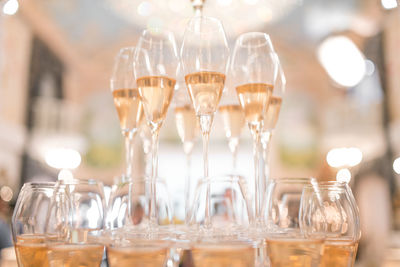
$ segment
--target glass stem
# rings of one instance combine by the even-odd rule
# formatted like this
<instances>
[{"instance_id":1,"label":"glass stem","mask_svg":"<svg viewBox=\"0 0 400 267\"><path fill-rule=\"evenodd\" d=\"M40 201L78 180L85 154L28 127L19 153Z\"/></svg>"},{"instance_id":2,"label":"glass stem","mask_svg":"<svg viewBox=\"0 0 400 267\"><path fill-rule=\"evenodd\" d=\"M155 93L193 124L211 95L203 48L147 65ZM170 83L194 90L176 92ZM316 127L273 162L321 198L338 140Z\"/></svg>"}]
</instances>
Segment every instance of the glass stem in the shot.
<instances>
[{"instance_id":1,"label":"glass stem","mask_svg":"<svg viewBox=\"0 0 400 267\"><path fill-rule=\"evenodd\" d=\"M128 179L131 178L132 174L132 164L134 145L133 147L134 133L130 132L129 133L125 133L125 150L126 156L125 154L126 166L126 176Z\"/></svg>"},{"instance_id":2,"label":"glass stem","mask_svg":"<svg viewBox=\"0 0 400 267\"><path fill-rule=\"evenodd\" d=\"M239 144L239 138L230 138L228 142L229 147L232 154L232 169L233 173L236 173L237 159L237 152Z\"/></svg>"},{"instance_id":3,"label":"glass stem","mask_svg":"<svg viewBox=\"0 0 400 267\"><path fill-rule=\"evenodd\" d=\"M264 192L267 188L267 187L270 177L270 170L269 166L270 160L270 147L272 135L272 131L271 131L263 134L262 141L263 156L264 162L264 172L262 176L264 179Z\"/></svg>"},{"instance_id":4,"label":"glass stem","mask_svg":"<svg viewBox=\"0 0 400 267\"><path fill-rule=\"evenodd\" d=\"M258 130L255 130L253 136L253 140L254 144L253 145L254 167L255 182L254 184L255 188L254 192L255 204L255 212L253 220L254 223L258 223L260 221L261 217L261 210L262 188L262 180L260 176L260 135Z\"/></svg>"},{"instance_id":5,"label":"glass stem","mask_svg":"<svg viewBox=\"0 0 400 267\"><path fill-rule=\"evenodd\" d=\"M203 151L204 173L204 179L208 178L209 173L208 172L208 153L209 135L213 120L213 115L200 115L199 118L200 122L200 126L202 134L203 144ZM211 225L211 213L210 192L210 184L208 183L207 187L206 198L205 215L205 219L204 223L206 228L209 228Z\"/></svg>"},{"instance_id":6,"label":"glass stem","mask_svg":"<svg viewBox=\"0 0 400 267\"><path fill-rule=\"evenodd\" d=\"M191 212L190 209L191 205L190 201L191 181L190 173L191 175L191 152L187 153L186 154L186 163L187 171L185 185L185 224L188 225L189 225Z\"/></svg>"},{"instance_id":7,"label":"glass stem","mask_svg":"<svg viewBox=\"0 0 400 267\"><path fill-rule=\"evenodd\" d=\"M150 203L150 224L152 225L156 225L157 223L156 206L156 179L158 176L158 149L159 133L159 129L154 129L152 132L152 170L151 183L150 192L151 196Z\"/></svg>"}]
</instances>

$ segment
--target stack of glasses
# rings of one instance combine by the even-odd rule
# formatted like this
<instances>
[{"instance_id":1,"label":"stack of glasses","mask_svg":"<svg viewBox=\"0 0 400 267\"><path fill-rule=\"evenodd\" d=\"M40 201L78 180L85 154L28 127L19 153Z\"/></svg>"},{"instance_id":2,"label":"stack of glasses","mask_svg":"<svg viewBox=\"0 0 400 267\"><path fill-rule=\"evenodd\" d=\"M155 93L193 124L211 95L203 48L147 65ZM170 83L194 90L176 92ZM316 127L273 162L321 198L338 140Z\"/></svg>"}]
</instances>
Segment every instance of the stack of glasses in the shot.
<instances>
[{"instance_id":1,"label":"stack of glasses","mask_svg":"<svg viewBox=\"0 0 400 267\"><path fill-rule=\"evenodd\" d=\"M178 266L182 260L185 266L247 267L252 266L292 267L341 266L353 266L360 236L360 227L358 211L349 185L335 182L318 184L314 179L269 179L268 152L270 140L277 121L285 87L285 77L278 57L267 34L258 32L241 34L238 39L231 55L221 22L214 18L196 16L190 20L186 28L179 58L173 33L164 31L144 30L136 47L123 48L116 58L111 87L123 134L126 140L126 173L114 184L109 201L106 205L102 183L78 180L39 184L31 183L25 184L19 196L13 217L13 235L19 265L24 267L43 266L98 266L107 261L110 267L137 266ZM190 176L186 180L185 224L177 225L172 224L172 212L165 183L158 177L158 135L171 103L174 103L179 134L184 144L184 149L189 159L198 126L203 139L204 173L192 195L190 191ZM208 144L211 126L222 97L222 104L219 109L225 121L225 127L231 151L235 155L242 124L246 121L252 134L254 142L254 192L251 196L245 179L237 174L210 178L208 168ZM151 132L152 169L149 177L133 178L133 141L138 132ZM144 152L149 153L148 144Z\"/></svg>"},{"instance_id":2,"label":"stack of glasses","mask_svg":"<svg viewBox=\"0 0 400 267\"><path fill-rule=\"evenodd\" d=\"M151 187L151 180L121 181L113 187L109 203L106 208L102 184L98 182L77 180L54 183L26 183L19 196L13 217L13 234L18 262L20 267L49 266L77 266L99 267L106 259L110 267L137 266L178 266L184 259L184 266L215 266L219 267L236 266L240 267L259 266L279 267L283 266L328 267L353 266L360 237L360 226L358 212L351 190L346 183L332 182L317 183L313 178L291 178L271 179L262 208L262 219L255 225L251 223L254 219L242 178L233 176L212 177L201 180L196 190L195 197L189 218L189 224L175 226L171 222L171 210L164 182L157 181L157 195L156 224L150 221L149 200L145 193L147 187ZM210 187L210 200L212 204L209 221L205 222L205 200Z\"/></svg>"}]
</instances>

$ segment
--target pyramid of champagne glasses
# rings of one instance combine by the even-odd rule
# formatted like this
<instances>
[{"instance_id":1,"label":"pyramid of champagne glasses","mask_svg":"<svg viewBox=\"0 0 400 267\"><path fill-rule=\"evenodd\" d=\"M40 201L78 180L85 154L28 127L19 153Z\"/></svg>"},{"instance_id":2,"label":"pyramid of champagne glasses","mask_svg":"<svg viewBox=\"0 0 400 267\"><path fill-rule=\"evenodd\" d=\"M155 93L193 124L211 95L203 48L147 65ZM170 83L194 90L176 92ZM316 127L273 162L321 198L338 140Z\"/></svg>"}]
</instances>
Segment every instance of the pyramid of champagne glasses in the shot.
<instances>
[{"instance_id":1,"label":"pyramid of champagne glasses","mask_svg":"<svg viewBox=\"0 0 400 267\"><path fill-rule=\"evenodd\" d=\"M112 95L125 141L126 171L115 179L107 202L102 183L95 180L67 180L54 183L25 183L19 195L12 219L12 233L19 267L53 266L88 267L109 266L113 267L136 266L186 266L247 267L251 266L292 267L350 267L354 265L360 234L360 225L358 209L349 185L338 182L319 182L313 178L270 178L269 149L274 129L277 124L286 86L284 71L269 34L258 32L244 33L237 37L234 47L230 50L221 20L201 15L203 0L192 0L197 15L188 21L179 50L172 32L154 28L144 30L135 46L121 48L115 59L110 82ZM174 112L176 125L187 160L184 199L185 215L181 222L175 220L167 185L158 173L158 157L159 133L171 105ZM208 145L214 118L218 111L223 121L223 126L233 160L230 174L209 176ZM236 159L240 136L246 122L253 141L254 168L244 177L238 173ZM193 176L190 171L191 157L196 138L201 135L203 145L203 173L194 189ZM133 152L136 135L142 137L145 155L151 154L151 172L144 167L144 174L135 174L136 161Z\"/></svg>"}]
</instances>

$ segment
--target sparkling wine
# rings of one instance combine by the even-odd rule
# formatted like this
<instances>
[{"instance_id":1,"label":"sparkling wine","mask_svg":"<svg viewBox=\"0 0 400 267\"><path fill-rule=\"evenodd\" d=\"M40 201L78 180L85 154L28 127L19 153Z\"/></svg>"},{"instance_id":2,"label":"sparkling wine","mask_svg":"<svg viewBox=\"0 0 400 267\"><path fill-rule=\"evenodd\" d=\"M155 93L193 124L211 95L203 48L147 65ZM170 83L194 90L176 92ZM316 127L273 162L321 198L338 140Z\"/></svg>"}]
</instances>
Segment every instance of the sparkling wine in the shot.
<instances>
[{"instance_id":1,"label":"sparkling wine","mask_svg":"<svg viewBox=\"0 0 400 267\"><path fill-rule=\"evenodd\" d=\"M151 247L140 248L135 247L133 248L127 247L119 248L111 247L107 247L107 254L108 260L110 267L156 267L163 266L166 259L167 252L167 248Z\"/></svg>"},{"instance_id":2,"label":"sparkling wine","mask_svg":"<svg viewBox=\"0 0 400 267\"><path fill-rule=\"evenodd\" d=\"M225 75L221 73L215 72L203 71L190 74L185 76L185 80L188 88L189 93L197 115L212 115L215 113L221 97L224 86L225 80Z\"/></svg>"},{"instance_id":3,"label":"sparkling wine","mask_svg":"<svg viewBox=\"0 0 400 267\"><path fill-rule=\"evenodd\" d=\"M352 267L354 264L358 246L358 242L331 241L325 241L324 252L321 262L321 267Z\"/></svg>"},{"instance_id":4,"label":"sparkling wine","mask_svg":"<svg viewBox=\"0 0 400 267\"><path fill-rule=\"evenodd\" d=\"M225 245L221 246L209 245L211 246L203 246L195 247L192 251L192 255L195 267L208 267L210 266L215 267L250 267L254 266L255 260L255 249L250 246Z\"/></svg>"},{"instance_id":5,"label":"sparkling wine","mask_svg":"<svg viewBox=\"0 0 400 267\"><path fill-rule=\"evenodd\" d=\"M269 131L274 129L276 125L279 115L282 99L281 97L271 96L268 107L265 112L264 115L264 131Z\"/></svg>"},{"instance_id":6,"label":"sparkling wine","mask_svg":"<svg viewBox=\"0 0 400 267\"><path fill-rule=\"evenodd\" d=\"M267 240L267 249L271 264L271 267L319 267L324 246L323 240L304 239L300 240L290 239L285 240Z\"/></svg>"},{"instance_id":7,"label":"sparkling wine","mask_svg":"<svg viewBox=\"0 0 400 267\"><path fill-rule=\"evenodd\" d=\"M221 114L224 126L225 133L227 138L229 139L234 138L239 138L243 127L245 122L243 111L239 105L224 105L219 107L219 111Z\"/></svg>"},{"instance_id":8,"label":"sparkling wine","mask_svg":"<svg viewBox=\"0 0 400 267\"><path fill-rule=\"evenodd\" d=\"M143 115L143 109L139 93L137 89L119 89L113 91L114 104L117 110L120 122L121 129L124 134L129 134L132 130L136 130L140 125Z\"/></svg>"},{"instance_id":9,"label":"sparkling wine","mask_svg":"<svg viewBox=\"0 0 400 267\"><path fill-rule=\"evenodd\" d=\"M45 241L45 235L24 234L24 235L17 236L17 241L15 245L15 248L18 264L21 267L48 267L48 261L47 254L48 250Z\"/></svg>"},{"instance_id":10,"label":"sparkling wine","mask_svg":"<svg viewBox=\"0 0 400 267\"><path fill-rule=\"evenodd\" d=\"M163 121L164 120L173 95L176 80L163 76L145 76L147 77L142 77L137 80L138 87L147 120L151 123L152 127L160 126Z\"/></svg>"},{"instance_id":11,"label":"sparkling wine","mask_svg":"<svg viewBox=\"0 0 400 267\"><path fill-rule=\"evenodd\" d=\"M240 105L244 111L246 121L251 125L256 125L260 123L263 119L264 111L268 108L269 100L273 90L273 86L268 84L262 83L249 83L251 84L246 84L236 87L236 91L239 98Z\"/></svg>"},{"instance_id":12,"label":"sparkling wine","mask_svg":"<svg viewBox=\"0 0 400 267\"><path fill-rule=\"evenodd\" d=\"M99 267L101 263L104 250L104 246L95 244L55 244L53 245L49 245L48 251L49 267L60 267L58 266L67 267L79 267L83 266L88 267Z\"/></svg>"},{"instance_id":13,"label":"sparkling wine","mask_svg":"<svg viewBox=\"0 0 400 267\"><path fill-rule=\"evenodd\" d=\"M180 138L183 143L187 143L188 142L193 143L196 137L198 129L198 124L195 112L193 108L189 105L185 105L185 106L175 108L175 117L178 134Z\"/></svg>"}]
</instances>

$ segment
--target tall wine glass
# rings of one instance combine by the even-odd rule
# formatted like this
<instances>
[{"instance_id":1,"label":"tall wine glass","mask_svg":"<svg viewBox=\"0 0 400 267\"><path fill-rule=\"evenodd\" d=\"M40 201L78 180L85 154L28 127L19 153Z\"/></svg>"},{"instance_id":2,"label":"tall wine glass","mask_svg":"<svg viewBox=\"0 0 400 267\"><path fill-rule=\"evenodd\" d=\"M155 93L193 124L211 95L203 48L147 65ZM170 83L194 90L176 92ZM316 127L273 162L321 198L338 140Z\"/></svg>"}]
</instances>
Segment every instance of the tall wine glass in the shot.
<instances>
[{"instance_id":1,"label":"tall wine glass","mask_svg":"<svg viewBox=\"0 0 400 267\"><path fill-rule=\"evenodd\" d=\"M53 194L55 190L55 183L25 183L22 188L17 200L12 219L12 230L13 238L18 264L20 267L39 267L43 266L48 267L46 239L46 221L47 223L46 215L48 210L51 205Z\"/></svg>"},{"instance_id":2,"label":"tall wine glass","mask_svg":"<svg viewBox=\"0 0 400 267\"><path fill-rule=\"evenodd\" d=\"M277 76L276 79L272 96L270 97L269 104L264 113L263 120L263 127L261 133L261 140L263 155L264 164L263 169L263 176L262 174L264 184L263 191L267 185L270 175L269 155L270 151L270 146L273 132L276 126L278 120L283 98L286 88L286 80L284 72L282 67L280 63L278 55L275 52L274 56L278 66Z\"/></svg>"},{"instance_id":3,"label":"tall wine glass","mask_svg":"<svg viewBox=\"0 0 400 267\"><path fill-rule=\"evenodd\" d=\"M214 116L218 106L223 90L224 86L229 55L229 48L222 24L219 20L209 17L198 16L191 19L186 27L181 49L181 59L186 83L196 114L199 118L200 128L202 134L203 144L204 177L208 177L208 150L209 136ZM209 222L210 203L207 200L206 211L206 222Z\"/></svg>"},{"instance_id":4,"label":"tall wine glass","mask_svg":"<svg viewBox=\"0 0 400 267\"><path fill-rule=\"evenodd\" d=\"M138 42L134 62L134 70L137 80L137 84L144 108L144 112L152 134L152 186L150 190L151 200L150 224L156 225L156 187L154 182L158 174L158 153L159 131L164 121L171 101L173 96L179 61L174 36L172 32L157 30L144 30Z\"/></svg>"},{"instance_id":5,"label":"tall wine glass","mask_svg":"<svg viewBox=\"0 0 400 267\"><path fill-rule=\"evenodd\" d=\"M245 124L245 120L244 113L238 101L235 90L231 85L230 87L228 82L228 85L225 89L224 94L221 99L221 102L219 108L219 112L221 116L223 123L225 134L228 140L229 149L232 155L232 171L235 175L236 172L237 154L240 138L241 133Z\"/></svg>"},{"instance_id":6,"label":"tall wine glass","mask_svg":"<svg viewBox=\"0 0 400 267\"><path fill-rule=\"evenodd\" d=\"M270 181L268 188L265 204L266 220L268 232L266 237L268 255L271 263L271 267L280 267L284 266L291 267L301 266L308 267L319 267L323 251L326 226L323 217L323 212L321 203L318 198L314 198L313 201L304 201L303 192L305 188L309 188L310 192L317 192L317 185L315 179L309 178L277 178Z\"/></svg>"},{"instance_id":7,"label":"tall wine glass","mask_svg":"<svg viewBox=\"0 0 400 267\"><path fill-rule=\"evenodd\" d=\"M268 107L271 95L274 87L277 70L276 62L270 37L267 34L259 32L252 32L240 35L236 41L231 62L231 74L238 98L245 115L245 117L253 137L254 147L254 169L255 181L254 200L255 218L254 224L261 223L261 204L264 192L263 179L260 175L260 137L263 127L263 120L265 111Z\"/></svg>"},{"instance_id":8,"label":"tall wine glass","mask_svg":"<svg viewBox=\"0 0 400 267\"><path fill-rule=\"evenodd\" d=\"M315 213L313 219L317 221L323 219L326 223L326 233L324 253L321 262L322 267L340 266L347 267L353 267L357 252L358 244L361 234L359 213L351 190L346 183L334 182L320 182L318 185L318 190L316 193L310 185L303 190L303 203L311 210L315 209L313 203L322 203L324 217L319 214Z\"/></svg>"},{"instance_id":9,"label":"tall wine glass","mask_svg":"<svg viewBox=\"0 0 400 267\"><path fill-rule=\"evenodd\" d=\"M131 178L132 172L133 145L136 134L143 116L143 110L142 105L137 87L133 69L133 64L135 49L134 47L124 47L119 52L115 59L113 73L110 82L112 92L115 106L117 110L122 133L125 139L126 161L126 176Z\"/></svg>"},{"instance_id":10,"label":"tall wine glass","mask_svg":"<svg viewBox=\"0 0 400 267\"><path fill-rule=\"evenodd\" d=\"M188 223L189 208L191 205L192 186L191 185L191 155L198 135L199 129L199 125L198 120L189 96L186 86L185 81L178 79L177 85L177 89L174 96L174 106L175 120L178 134L182 142L183 146L184 153L186 157L186 173L184 194L185 196L185 222Z\"/></svg>"}]
</instances>

